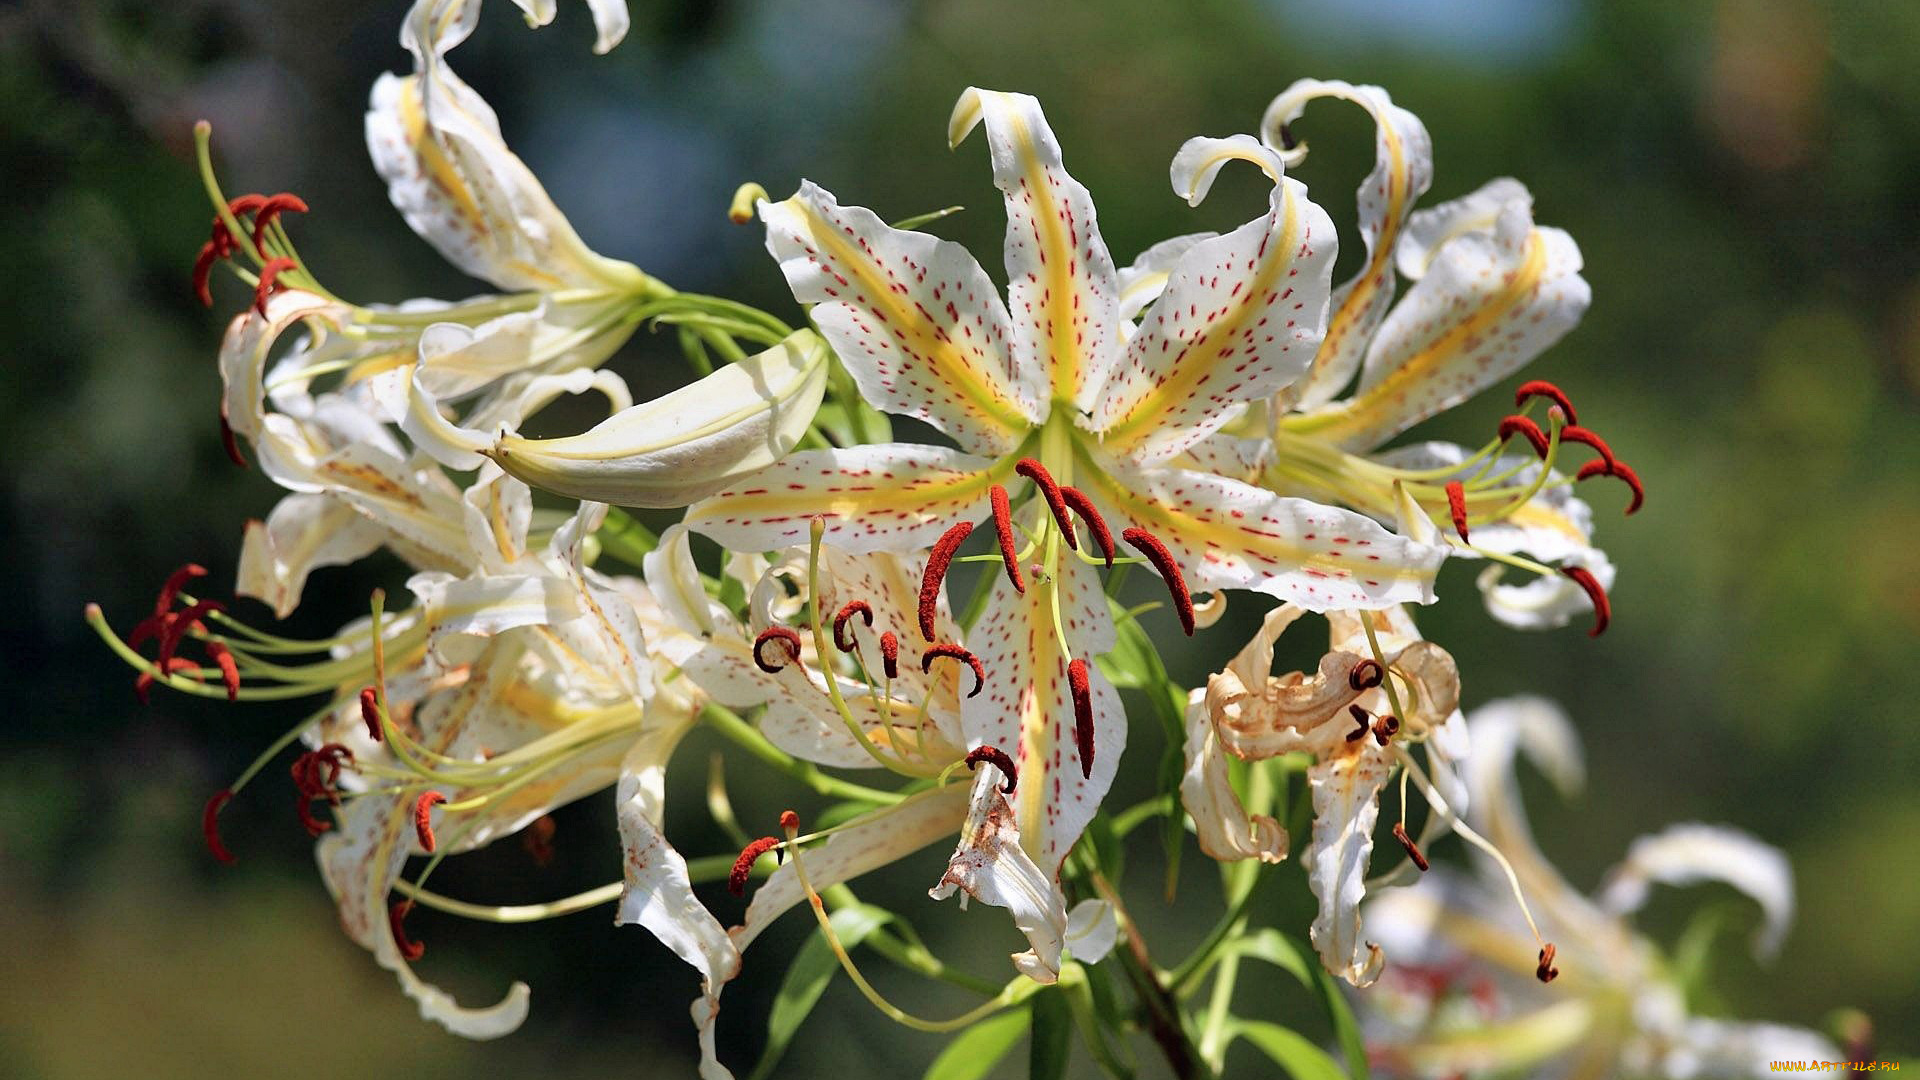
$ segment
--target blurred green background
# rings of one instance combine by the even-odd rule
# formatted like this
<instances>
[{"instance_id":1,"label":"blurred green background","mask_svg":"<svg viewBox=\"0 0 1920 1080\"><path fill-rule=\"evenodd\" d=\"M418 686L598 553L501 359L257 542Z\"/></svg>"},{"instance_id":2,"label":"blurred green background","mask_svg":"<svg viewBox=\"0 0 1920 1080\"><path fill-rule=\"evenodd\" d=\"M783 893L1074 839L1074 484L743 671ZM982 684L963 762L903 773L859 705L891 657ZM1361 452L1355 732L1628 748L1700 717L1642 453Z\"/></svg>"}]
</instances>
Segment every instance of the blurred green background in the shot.
<instances>
[{"instance_id":1,"label":"blurred green background","mask_svg":"<svg viewBox=\"0 0 1920 1080\"><path fill-rule=\"evenodd\" d=\"M1271 95L1300 75L1382 83L1433 132L1439 199L1511 173L1535 191L1538 216L1579 240L1596 300L1583 325L1529 371L1558 381L1648 482L1646 511L1623 522L1620 490L1588 491L1619 576L1609 634L1508 632L1483 615L1467 567L1451 568L1422 626L1460 659L1470 704L1523 689L1558 697L1581 724L1592 761L1591 793L1571 807L1531 784L1541 840L1575 883L1590 887L1636 835L1678 820L1728 821L1783 846L1794 859L1802 905L1784 956L1763 970L1727 937L1723 1003L1743 1015L1816 1025L1837 1005L1863 1008L1894 1044L1920 1029L1920 715L1920 184L1920 5L1905 1L1312 0L636 3L630 40L595 59L584 5L566 0L554 27L530 34L500 0L452 62L499 110L507 134L590 243L683 287L737 295L797 318L757 232L724 221L732 186L753 178L782 194L804 175L893 219L960 202L970 209L934 227L997 265L1002 219L979 144L946 152L945 116L968 83L1038 93L1122 263L1162 236L1245 220L1264 182L1230 171L1200 212L1171 195L1166 164L1184 137L1253 130ZM0 7L0 336L5 707L0 761L0 1076L378 1076L691 1074L693 975L640 930L614 930L605 910L531 927L478 926L419 911L409 926L430 945L421 972L480 1004L517 976L535 986L532 1020L503 1043L469 1045L417 1020L391 979L340 934L286 793L268 778L225 815L236 868L213 865L198 838L199 806L297 713L291 708L213 706L166 695L137 708L130 678L79 621L89 599L127 626L169 568L191 558L229 575L245 519L272 506L270 484L226 464L217 439L214 346L242 291L223 278L211 313L192 299L187 272L210 215L190 162L190 123L209 117L227 190L300 191L314 212L290 224L305 256L336 292L367 301L475 293L392 213L359 139L365 93L379 72L407 67L395 40L404 2L25 0ZM617 875L609 799L602 795L559 813L559 859L541 870L512 844L447 865L438 886L490 903L554 898ZM886 1025L839 982L787 1063L793 1075L918 1073L940 1042ZM1371 160L1371 130L1360 110L1327 103L1299 124L1316 149L1299 174L1340 223ZM1177 907L1166 905L1149 843L1126 884L1137 914L1174 958L1212 921L1217 886L1191 850ZM730 1062L751 1062L778 974L807 927L788 919L729 990L721 1043ZM1005 962L923 898L940 857L861 891L913 917L938 948L997 978ZM404 571L381 561L318 574L295 628L326 633ZM673 832L690 854L723 850L699 803L706 742L691 742L675 785ZM1258 604L1169 660L1188 681L1219 665ZM1476 444L1505 410L1498 392L1428 427ZM679 377L667 351L644 333L617 364L642 383ZM1644 923L1669 942L1689 911L1722 895L1661 895ZM734 777L743 818L773 813L783 797L747 764ZM1150 774L1160 736L1136 717L1129 774ZM902 999L939 1015L961 1008L948 994L887 980ZM1311 1005L1275 982L1270 1019L1306 1016ZM1343 233L1343 279L1359 247Z\"/></svg>"}]
</instances>

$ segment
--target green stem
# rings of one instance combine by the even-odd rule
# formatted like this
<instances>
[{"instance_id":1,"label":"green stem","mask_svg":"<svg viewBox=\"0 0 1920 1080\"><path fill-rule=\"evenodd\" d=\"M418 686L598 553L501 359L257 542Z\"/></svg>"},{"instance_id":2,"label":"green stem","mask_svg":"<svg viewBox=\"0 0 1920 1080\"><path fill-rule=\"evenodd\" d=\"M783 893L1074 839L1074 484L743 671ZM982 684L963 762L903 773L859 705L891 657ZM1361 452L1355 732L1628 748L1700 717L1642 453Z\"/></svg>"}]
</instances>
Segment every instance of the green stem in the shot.
<instances>
[{"instance_id":1,"label":"green stem","mask_svg":"<svg viewBox=\"0 0 1920 1080\"><path fill-rule=\"evenodd\" d=\"M767 765L801 783L819 795L879 804L893 804L903 801L904 795L859 785L821 772L817 767L792 757L768 742L760 732L737 714L721 705L710 703L702 710L701 719L721 735Z\"/></svg>"}]
</instances>

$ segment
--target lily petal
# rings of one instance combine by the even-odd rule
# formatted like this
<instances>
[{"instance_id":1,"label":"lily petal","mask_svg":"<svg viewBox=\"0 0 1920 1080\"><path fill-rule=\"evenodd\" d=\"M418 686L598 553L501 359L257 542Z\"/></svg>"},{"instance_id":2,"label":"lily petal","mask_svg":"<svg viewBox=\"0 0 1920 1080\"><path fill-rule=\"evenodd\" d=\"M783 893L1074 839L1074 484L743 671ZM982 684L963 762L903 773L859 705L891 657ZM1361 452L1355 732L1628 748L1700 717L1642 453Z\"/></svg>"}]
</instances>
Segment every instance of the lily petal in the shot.
<instances>
[{"instance_id":1,"label":"lily petal","mask_svg":"<svg viewBox=\"0 0 1920 1080\"><path fill-rule=\"evenodd\" d=\"M996 456L1012 449L1047 413L1043 368L1030 364L1015 366L1010 355L1010 319L994 284L964 246L923 233L893 229L864 207L839 205L829 192L805 182L794 196L780 203L761 202L760 213L767 226L767 248L777 258L797 301L815 305L812 317L852 375L862 396L878 409L925 421L954 438L963 450Z\"/></svg>"},{"instance_id":2,"label":"lily petal","mask_svg":"<svg viewBox=\"0 0 1920 1080\"><path fill-rule=\"evenodd\" d=\"M324 495L297 492L281 499L263 522L255 519L246 525L236 577L235 594L254 597L271 606L277 619L287 617L298 606L307 577L317 567L351 564L378 549L387 534L347 503Z\"/></svg>"},{"instance_id":3,"label":"lily petal","mask_svg":"<svg viewBox=\"0 0 1920 1080\"><path fill-rule=\"evenodd\" d=\"M928 892L934 900L946 899L960 889L976 900L1009 910L1018 929L1027 936L1032 949L1012 955L1016 969L1038 983L1052 983L1058 979L1060 959L1069 925L1062 892L1050 874L1043 872L1023 847L1014 810L1000 790L1000 777L992 770L982 770L973 781L969 810L960 841L939 884Z\"/></svg>"},{"instance_id":4,"label":"lily petal","mask_svg":"<svg viewBox=\"0 0 1920 1080\"><path fill-rule=\"evenodd\" d=\"M1216 238L1220 234L1212 232L1200 232L1171 238L1155 244L1139 255L1132 264L1118 271L1117 280L1119 289L1118 314L1123 323L1130 322L1162 295L1167 286L1173 267L1186 252L1199 243Z\"/></svg>"},{"instance_id":5,"label":"lily petal","mask_svg":"<svg viewBox=\"0 0 1920 1080\"><path fill-rule=\"evenodd\" d=\"M1591 598L1577 583L1562 575L1535 577L1521 585L1501 584L1504 567L1494 563L1475 579L1489 612L1498 621L1519 629L1549 629L1561 627L1593 610ZM1603 589L1612 589L1616 569L1604 553L1596 548L1564 556L1562 565L1583 567L1590 571Z\"/></svg>"},{"instance_id":6,"label":"lily petal","mask_svg":"<svg viewBox=\"0 0 1920 1080\"><path fill-rule=\"evenodd\" d=\"M1313 360L1323 335L1337 237L1330 218L1308 198L1303 184L1283 176L1278 156L1244 136L1242 141L1194 139L1174 158L1175 190L1192 190L1199 184L1195 170L1214 168L1227 156L1250 158L1263 167L1275 181L1267 214L1226 235L1192 245L1174 266L1164 293L1145 313L1140 328L1127 343L1124 357L1111 371L1091 416L1108 452L1144 465L1168 459L1220 428L1243 402L1261 400L1298 378Z\"/></svg>"},{"instance_id":7,"label":"lily petal","mask_svg":"<svg viewBox=\"0 0 1920 1080\"><path fill-rule=\"evenodd\" d=\"M1372 833L1377 818L1379 794L1391 774L1389 759L1369 738L1355 743L1356 751L1311 765L1307 773L1314 811L1312 841L1302 857L1311 890L1319 901L1319 911L1310 928L1310 938L1327 969L1357 987L1371 986L1385 965L1383 950L1362 938L1359 905L1365 894L1365 877L1373 846Z\"/></svg>"},{"instance_id":8,"label":"lily petal","mask_svg":"<svg viewBox=\"0 0 1920 1080\"><path fill-rule=\"evenodd\" d=\"M1253 858L1269 863L1283 862L1288 853L1288 833L1275 819L1265 815L1248 815L1231 784L1227 765L1206 699L1206 691L1197 688L1190 693L1186 716L1185 768L1180 785L1182 804L1194 822L1199 846L1204 853L1221 862Z\"/></svg>"},{"instance_id":9,"label":"lily petal","mask_svg":"<svg viewBox=\"0 0 1920 1080\"><path fill-rule=\"evenodd\" d=\"M625 0L587 0L596 27L597 39L593 51L597 54L605 54L622 41L629 28L630 19ZM553 19L557 11L557 0L512 0L525 14L529 25L537 28L547 26Z\"/></svg>"},{"instance_id":10,"label":"lily petal","mask_svg":"<svg viewBox=\"0 0 1920 1080\"><path fill-rule=\"evenodd\" d=\"M949 121L948 142L955 147L984 120L996 185L1002 191L1008 218L1005 252L1017 368L1051 373L1053 399L1090 411L1103 382L1119 339L1117 277L1113 260L1099 231L1091 195L1064 168L1060 148L1037 100L1029 95L969 88L959 98Z\"/></svg>"},{"instance_id":11,"label":"lily petal","mask_svg":"<svg viewBox=\"0 0 1920 1080\"><path fill-rule=\"evenodd\" d=\"M1792 919L1795 893L1791 867L1781 850L1731 827L1685 822L1633 841L1625 861L1610 873L1598 899L1602 907L1619 915L1636 911L1644 904L1654 883L1681 886L1708 881L1724 882L1760 904L1766 919L1753 940L1756 956L1767 960L1777 955Z\"/></svg>"},{"instance_id":12,"label":"lily petal","mask_svg":"<svg viewBox=\"0 0 1920 1080\"><path fill-rule=\"evenodd\" d=\"M1078 903L1068 912L1065 942L1074 959L1084 964L1096 964L1110 953L1117 940L1118 922L1111 904L1104 900L1091 898Z\"/></svg>"}]
</instances>

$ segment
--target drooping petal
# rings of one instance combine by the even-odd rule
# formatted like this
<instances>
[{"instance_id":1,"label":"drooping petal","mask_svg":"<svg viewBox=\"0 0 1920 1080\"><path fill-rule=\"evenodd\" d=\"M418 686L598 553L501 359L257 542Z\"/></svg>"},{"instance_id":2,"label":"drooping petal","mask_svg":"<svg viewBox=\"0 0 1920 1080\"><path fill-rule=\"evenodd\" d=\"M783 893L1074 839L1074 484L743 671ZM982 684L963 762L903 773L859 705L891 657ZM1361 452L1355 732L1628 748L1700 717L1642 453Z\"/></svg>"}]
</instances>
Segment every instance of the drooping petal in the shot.
<instances>
[{"instance_id":1,"label":"drooping petal","mask_svg":"<svg viewBox=\"0 0 1920 1080\"><path fill-rule=\"evenodd\" d=\"M926 421L952 437L966 451L997 456L1012 449L1047 414L1045 371L1037 365L1014 366L1008 314L995 286L965 247L924 233L893 229L864 207L839 205L829 192L805 182L794 196L780 203L763 202L759 210L767 228L767 248L778 261L797 300L814 306L812 317L852 375L863 397L878 409Z\"/></svg>"},{"instance_id":2,"label":"drooping petal","mask_svg":"<svg viewBox=\"0 0 1920 1080\"><path fill-rule=\"evenodd\" d=\"M1068 913L1065 943L1074 959L1084 964L1096 964L1110 953L1117 940L1119 927L1112 905L1101 899L1088 899L1075 904Z\"/></svg>"},{"instance_id":3,"label":"drooping petal","mask_svg":"<svg viewBox=\"0 0 1920 1080\"><path fill-rule=\"evenodd\" d=\"M1091 659L1113 647L1115 636L1106 597L1093 570L1075 558L1065 557L1052 587L1029 587L1024 594L998 580L967 642L984 665L987 677L982 694L962 700L962 724L969 746L994 746L1011 755L1017 767L1018 784L1012 798L1019 833L1034 862L1053 873L1096 812L1114 778L1126 739L1126 718L1117 692ZM1087 659L1094 753L1090 776L1084 776L1068 671L1072 658Z\"/></svg>"},{"instance_id":4,"label":"drooping petal","mask_svg":"<svg viewBox=\"0 0 1920 1080\"><path fill-rule=\"evenodd\" d=\"M961 94L949 121L948 142L956 147L979 123L985 123L996 186L1002 191L1008 218L1005 253L1014 338L1014 364L1020 368L1035 368L1051 376L1053 400L1090 410L1112 361L1119 341L1117 277L1113 260L1099 231L1094 206L1086 189L1066 172L1058 144L1036 99L1028 95L969 88Z\"/></svg>"},{"instance_id":5,"label":"drooping petal","mask_svg":"<svg viewBox=\"0 0 1920 1080\"><path fill-rule=\"evenodd\" d=\"M446 65L445 54L471 34L480 5L469 0L417 0L402 30L401 43L415 55L415 74L405 77L384 74L374 85L365 124L367 143L376 169L388 185L390 199L412 228L461 270L508 290L578 288L632 288L644 280L636 267L595 254L584 244L526 165L506 147L492 109Z\"/></svg>"},{"instance_id":6,"label":"drooping petal","mask_svg":"<svg viewBox=\"0 0 1920 1080\"><path fill-rule=\"evenodd\" d=\"M596 43L593 50L596 54L605 54L622 41L630 26L630 19L625 0L586 0L596 27ZM557 0L512 0L522 10L530 26L543 28L552 21L557 11Z\"/></svg>"},{"instance_id":7,"label":"drooping petal","mask_svg":"<svg viewBox=\"0 0 1920 1080\"><path fill-rule=\"evenodd\" d=\"M988 488L997 480L992 460L945 448L904 444L876 444L829 450L795 452L735 486L690 506L685 518L688 527L736 550L765 551L808 542L811 519L826 517L825 542L852 552L925 550L956 520L977 520L986 514Z\"/></svg>"},{"instance_id":8,"label":"drooping petal","mask_svg":"<svg viewBox=\"0 0 1920 1080\"><path fill-rule=\"evenodd\" d=\"M285 618L298 606L307 578L315 568L349 564L377 550L385 537L384 531L349 505L324 495L297 492L280 499L265 521L248 521L236 575L235 594L254 597L269 605L277 618Z\"/></svg>"},{"instance_id":9,"label":"drooping petal","mask_svg":"<svg viewBox=\"0 0 1920 1080\"><path fill-rule=\"evenodd\" d=\"M1284 860L1288 852L1288 835L1276 820L1266 815L1248 815L1231 784L1227 765L1206 699L1206 691L1197 688L1190 693L1186 716L1186 768L1180 783L1182 804L1193 821L1202 852L1219 861L1234 861L1253 857L1272 864Z\"/></svg>"},{"instance_id":10,"label":"drooping petal","mask_svg":"<svg viewBox=\"0 0 1920 1080\"><path fill-rule=\"evenodd\" d=\"M1388 757L1369 739L1361 739L1351 753L1316 763L1307 770L1314 812L1312 840L1303 858L1310 888L1319 901L1319 911L1310 928L1310 938L1327 969L1357 987L1369 986L1377 979L1386 962L1382 950L1362 937L1359 905L1365 894L1365 878L1373 847L1372 834L1378 811L1379 794L1391 774Z\"/></svg>"},{"instance_id":11,"label":"drooping petal","mask_svg":"<svg viewBox=\"0 0 1920 1080\"><path fill-rule=\"evenodd\" d=\"M1115 518L1145 529L1166 543L1193 589L1240 588L1265 592L1317 612L1338 608L1376 608L1404 602L1432 603L1434 580L1447 549L1397 536L1363 515L1298 498L1292 498L1221 476L1171 468L1133 469L1117 464L1107 470L1093 469L1084 486Z\"/></svg>"},{"instance_id":12,"label":"drooping petal","mask_svg":"<svg viewBox=\"0 0 1920 1080\"><path fill-rule=\"evenodd\" d=\"M1755 900L1766 917L1753 942L1756 955L1767 960L1777 955L1793 916L1795 891L1790 863L1779 849L1735 828L1695 823L1681 823L1633 841L1625 861L1610 873L1598 899L1601 906L1612 912L1626 914L1637 910L1644 904L1654 883L1681 886L1710 881L1724 882Z\"/></svg>"},{"instance_id":13,"label":"drooping petal","mask_svg":"<svg viewBox=\"0 0 1920 1080\"><path fill-rule=\"evenodd\" d=\"M1037 982L1052 983L1058 979L1060 959L1069 925L1063 895L1052 874L1041 870L1023 846L1014 810L1000 790L1000 777L992 770L983 770L974 778L968 813L959 843L940 882L928 894L936 900L946 899L960 889L978 901L1007 909L1032 948L1012 956L1016 969Z\"/></svg>"},{"instance_id":14,"label":"drooping petal","mask_svg":"<svg viewBox=\"0 0 1920 1080\"><path fill-rule=\"evenodd\" d=\"M485 454L506 471L539 488L575 498L643 507L679 507L743 479L784 456L809 428L822 397L827 377L827 350L818 337L801 330L783 342L656 399L626 408L582 434L551 439L530 439L503 434Z\"/></svg>"},{"instance_id":15,"label":"drooping petal","mask_svg":"<svg viewBox=\"0 0 1920 1080\"><path fill-rule=\"evenodd\" d=\"M1580 276L1581 256L1572 238L1558 229L1534 227L1529 203L1521 199L1504 206L1490 231L1471 231L1455 236L1439 249L1427 271L1385 318L1367 353L1358 390L1346 401L1285 420L1288 430L1325 439L1350 450L1369 450L1419 421L1463 401L1519 369L1571 330L1589 304L1590 288Z\"/></svg>"},{"instance_id":16,"label":"drooping petal","mask_svg":"<svg viewBox=\"0 0 1920 1080\"><path fill-rule=\"evenodd\" d=\"M1464 776L1472 801L1472 821L1504 852L1517 871L1529 896L1545 898L1561 919L1613 922L1568 883L1537 848L1519 791L1516 763L1521 754L1534 763L1563 795L1572 795L1584 787L1585 765L1578 733L1561 707L1547 699L1530 695L1488 701L1467 716L1475 753L1465 761Z\"/></svg>"},{"instance_id":17,"label":"drooping petal","mask_svg":"<svg viewBox=\"0 0 1920 1080\"><path fill-rule=\"evenodd\" d=\"M1368 257L1357 275L1335 291L1325 337L1308 375L1288 391L1298 408L1314 408L1334 398L1352 378L1395 293L1395 256L1404 224L1432 180L1432 144L1426 128L1414 114L1393 104L1385 89L1375 86L1302 78L1277 96L1266 110L1261 129L1264 144L1281 152L1291 166L1306 155L1306 145L1293 139L1290 125L1301 116L1309 102L1324 97L1342 98L1367 109L1376 124L1376 162L1357 190L1358 226Z\"/></svg>"},{"instance_id":18,"label":"drooping petal","mask_svg":"<svg viewBox=\"0 0 1920 1080\"><path fill-rule=\"evenodd\" d=\"M1284 176L1276 154L1243 137L1242 141L1192 139L1173 161L1175 190L1190 192L1197 188L1200 174L1230 155L1256 161L1275 179L1267 214L1227 235L1194 244L1176 262L1163 295L1149 308L1110 375L1092 412L1091 424L1109 453L1143 464L1168 459L1220 428L1244 402L1262 400L1301 376L1322 342L1337 238L1330 218L1307 198L1305 186Z\"/></svg>"}]
</instances>

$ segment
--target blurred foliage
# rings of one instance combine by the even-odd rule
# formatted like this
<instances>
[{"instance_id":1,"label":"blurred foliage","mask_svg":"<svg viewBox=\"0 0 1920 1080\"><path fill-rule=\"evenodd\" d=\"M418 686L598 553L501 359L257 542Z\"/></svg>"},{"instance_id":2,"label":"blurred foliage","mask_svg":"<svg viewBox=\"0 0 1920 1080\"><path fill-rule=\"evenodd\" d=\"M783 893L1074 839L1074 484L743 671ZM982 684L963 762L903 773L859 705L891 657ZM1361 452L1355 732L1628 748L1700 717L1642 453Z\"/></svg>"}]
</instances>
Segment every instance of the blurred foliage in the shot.
<instances>
[{"instance_id":1,"label":"blurred foliage","mask_svg":"<svg viewBox=\"0 0 1920 1080\"><path fill-rule=\"evenodd\" d=\"M566 2L554 28L530 35L499 0L456 60L589 242L676 282L792 310L756 233L725 224L732 185L753 178L782 193L802 174L891 218L964 203L937 231L991 252L1003 228L979 145L944 150L946 111L968 83L1039 94L1122 262L1157 238L1244 219L1259 181L1229 172L1206 208L1192 212L1166 189L1166 161L1185 136L1252 130L1271 95L1301 74L1382 83L1434 133L1441 199L1510 173L1534 189L1540 218L1579 240L1597 300L1582 327L1533 369L1560 382L1649 482L1647 511L1621 522L1619 492L1597 492L1602 542L1621 569L1609 635L1508 633L1480 612L1467 567L1451 570L1423 627L1460 659L1470 703L1525 689L1561 698L1582 725L1593 762L1591 794L1570 808L1535 790L1542 841L1577 883L1592 883L1633 836L1679 819L1726 820L1787 848L1798 871L1802 909L1784 957L1763 971L1734 948L1718 959L1729 1009L1812 1025L1837 1006L1858 1006L1888 1035L1920 1029L1912 943L1920 940L1920 735L1920 544L1920 6L1901 0L1499 3L1087 0L636 2L634 35L610 57L590 59L584 9ZM4 679L14 688L0 748L0 1058L11 1076L455 1075L523 1069L553 1076L690 1068L692 975L643 933L611 929L603 912L521 929L416 915L432 978L479 997L520 976L536 987L534 1019L501 1045L468 1045L418 1021L389 978L340 934L291 813L268 793L227 815L238 868L213 867L198 846L198 805L295 714L163 700L137 709L130 679L78 620L87 599L125 621L179 561L231 567L243 521L272 505L267 483L226 465L216 437L214 351L224 313L243 301L229 284L205 313L186 282L209 213L190 166L190 122L210 117L230 189L299 190L315 209L293 227L308 258L364 301L476 292L405 230L364 158L358 118L373 77L405 62L393 39L403 2L30 0L0 8L0 326L9 372L0 389L7 443ZM454 894L507 902L561 895L613 876L612 814L601 798L564 810L552 869L505 849L449 864L439 883ZM786 1061L794 1076L918 1071L939 1042L890 1027L836 981L814 1021L841 1037L800 1040ZM1316 150L1299 174L1340 222L1372 152L1363 114L1322 105L1301 122ZM1125 893L1167 931L1169 956L1194 943L1218 909L1217 881L1189 851L1177 908L1168 909L1148 829ZM728 1056L752 1061L782 960L810 928L789 919L728 993ZM298 627L319 630L347 619L376 577L397 585L397 564L322 572ZM1166 657L1176 678L1197 680L1240 642L1260 605L1240 599L1227 622ZM694 767L675 779L676 830L691 853L726 847L704 823ZM861 895L913 916L925 912L913 863ZM1476 442L1505 409L1489 399L1433 423L1432 433ZM1158 728L1137 709L1129 755L1143 776L1160 751ZM943 914L920 927L948 955L979 922ZM736 781L743 816L776 811L747 764ZM1275 1015L1308 1015L1312 998L1274 979ZM1688 904L1654 905L1651 924L1674 941ZM904 986L901 1003L942 1010L938 989ZM658 346L642 340L623 366L644 371Z\"/></svg>"}]
</instances>

